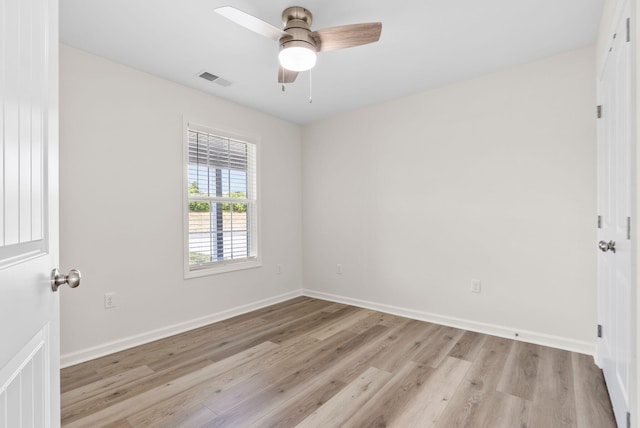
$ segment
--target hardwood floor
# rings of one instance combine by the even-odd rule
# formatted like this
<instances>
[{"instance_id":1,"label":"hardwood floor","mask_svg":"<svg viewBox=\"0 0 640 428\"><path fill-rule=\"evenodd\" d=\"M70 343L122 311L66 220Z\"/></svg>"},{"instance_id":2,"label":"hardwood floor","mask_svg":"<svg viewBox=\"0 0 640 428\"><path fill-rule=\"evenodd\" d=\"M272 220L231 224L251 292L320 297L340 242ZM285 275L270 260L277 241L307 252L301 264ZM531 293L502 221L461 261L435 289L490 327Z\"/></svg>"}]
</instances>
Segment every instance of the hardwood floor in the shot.
<instances>
[{"instance_id":1,"label":"hardwood floor","mask_svg":"<svg viewBox=\"0 0 640 428\"><path fill-rule=\"evenodd\" d=\"M208 326L64 369L61 373L62 403L62 424L66 427L429 427L443 428L460 427L517 428L589 427L600 428L615 427L610 403L601 372L589 356L461 330L306 297L301 297Z\"/></svg>"}]
</instances>

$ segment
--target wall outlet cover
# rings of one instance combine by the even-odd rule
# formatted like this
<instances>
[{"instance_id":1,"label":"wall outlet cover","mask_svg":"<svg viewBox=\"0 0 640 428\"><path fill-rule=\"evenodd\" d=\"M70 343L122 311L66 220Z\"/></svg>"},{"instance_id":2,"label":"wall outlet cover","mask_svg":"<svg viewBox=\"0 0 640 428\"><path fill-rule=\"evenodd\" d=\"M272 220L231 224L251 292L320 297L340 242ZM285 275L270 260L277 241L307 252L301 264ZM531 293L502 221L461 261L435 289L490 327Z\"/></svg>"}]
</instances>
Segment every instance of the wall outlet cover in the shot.
<instances>
[{"instance_id":1,"label":"wall outlet cover","mask_svg":"<svg viewBox=\"0 0 640 428\"><path fill-rule=\"evenodd\" d=\"M471 281L471 292L476 294L480 294L481 292L481 281L476 279L475 279Z\"/></svg>"},{"instance_id":2,"label":"wall outlet cover","mask_svg":"<svg viewBox=\"0 0 640 428\"><path fill-rule=\"evenodd\" d=\"M104 309L108 309L116 307L115 294L116 293L111 292L109 293L105 293L104 296Z\"/></svg>"}]
</instances>

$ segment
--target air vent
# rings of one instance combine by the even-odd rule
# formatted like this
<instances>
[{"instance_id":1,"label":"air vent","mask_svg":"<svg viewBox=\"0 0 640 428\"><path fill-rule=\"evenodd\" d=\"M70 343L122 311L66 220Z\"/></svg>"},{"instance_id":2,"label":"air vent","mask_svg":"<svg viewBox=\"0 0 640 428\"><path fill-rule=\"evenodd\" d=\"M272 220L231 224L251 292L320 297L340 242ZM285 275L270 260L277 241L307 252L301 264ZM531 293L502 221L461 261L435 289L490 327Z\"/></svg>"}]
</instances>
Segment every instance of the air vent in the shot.
<instances>
[{"instance_id":1,"label":"air vent","mask_svg":"<svg viewBox=\"0 0 640 428\"><path fill-rule=\"evenodd\" d=\"M220 78L219 77L208 72L204 72L200 74L199 73L199 77L209 81L213 81Z\"/></svg>"},{"instance_id":2,"label":"air vent","mask_svg":"<svg viewBox=\"0 0 640 428\"><path fill-rule=\"evenodd\" d=\"M197 76L211 82L213 82L224 87L229 87L232 83L232 82L206 71L203 71L199 73L198 72Z\"/></svg>"}]
</instances>

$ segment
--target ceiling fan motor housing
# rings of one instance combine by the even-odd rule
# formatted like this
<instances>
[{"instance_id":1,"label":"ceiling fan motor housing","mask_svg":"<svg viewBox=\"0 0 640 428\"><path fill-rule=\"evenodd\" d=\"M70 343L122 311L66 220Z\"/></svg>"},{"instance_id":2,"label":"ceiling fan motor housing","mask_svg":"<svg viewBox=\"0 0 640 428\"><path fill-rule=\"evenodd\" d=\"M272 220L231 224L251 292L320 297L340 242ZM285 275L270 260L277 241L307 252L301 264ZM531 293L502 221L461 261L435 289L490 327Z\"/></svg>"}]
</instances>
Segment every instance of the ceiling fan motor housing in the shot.
<instances>
[{"instance_id":1,"label":"ceiling fan motor housing","mask_svg":"<svg viewBox=\"0 0 640 428\"><path fill-rule=\"evenodd\" d=\"M317 46L315 41L311 36L311 32L312 16L311 12L304 8L295 6L287 8L283 12L282 17L284 25L284 30L288 35L281 38L280 43L281 49L297 46L301 47L310 48L317 53Z\"/></svg>"}]
</instances>

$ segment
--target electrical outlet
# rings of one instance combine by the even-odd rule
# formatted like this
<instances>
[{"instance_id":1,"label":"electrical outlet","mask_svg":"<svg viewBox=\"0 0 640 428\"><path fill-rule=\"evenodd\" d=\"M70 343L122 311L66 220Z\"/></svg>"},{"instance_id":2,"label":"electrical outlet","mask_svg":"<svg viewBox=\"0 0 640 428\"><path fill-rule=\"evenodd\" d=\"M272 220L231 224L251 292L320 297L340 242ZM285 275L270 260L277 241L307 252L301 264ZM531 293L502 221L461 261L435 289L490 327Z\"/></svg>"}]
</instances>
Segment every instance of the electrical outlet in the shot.
<instances>
[{"instance_id":1,"label":"electrical outlet","mask_svg":"<svg viewBox=\"0 0 640 428\"><path fill-rule=\"evenodd\" d=\"M116 307L115 295L114 291L109 293L105 293L104 296L104 309L108 309Z\"/></svg>"},{"instance_id":2,"label":"electrical outlet","mask_svg":"<svg viewBox=\"0 0 640 428\"><path fill-rule=\"evenodd\" d=\"M337 264L336 271L337 274L341 275L343 273L342 268L342 264Z\"/></svg>"},{"instance_id":3,"label":"electrical outlet","mask_svg":"<svg viewBox=\"0 0 640 428\"><path fill-rule=\"evenodd\" d=\"M480 294L481 292L481 281L477 279L473 279L471 282L471 292L476 294Z\"/></svg>"},{"instance_id":4,"label":"electrical outlet","mask_svg":"<svg viewBox=\"0 0 640 428\"><path fill-rule=\"evenodd\" d=\"M281 264L277 264L276 267L276 273L278 274L282 274L283 268L282 270L282 266Z\"/></svg>"}]
</instances>

